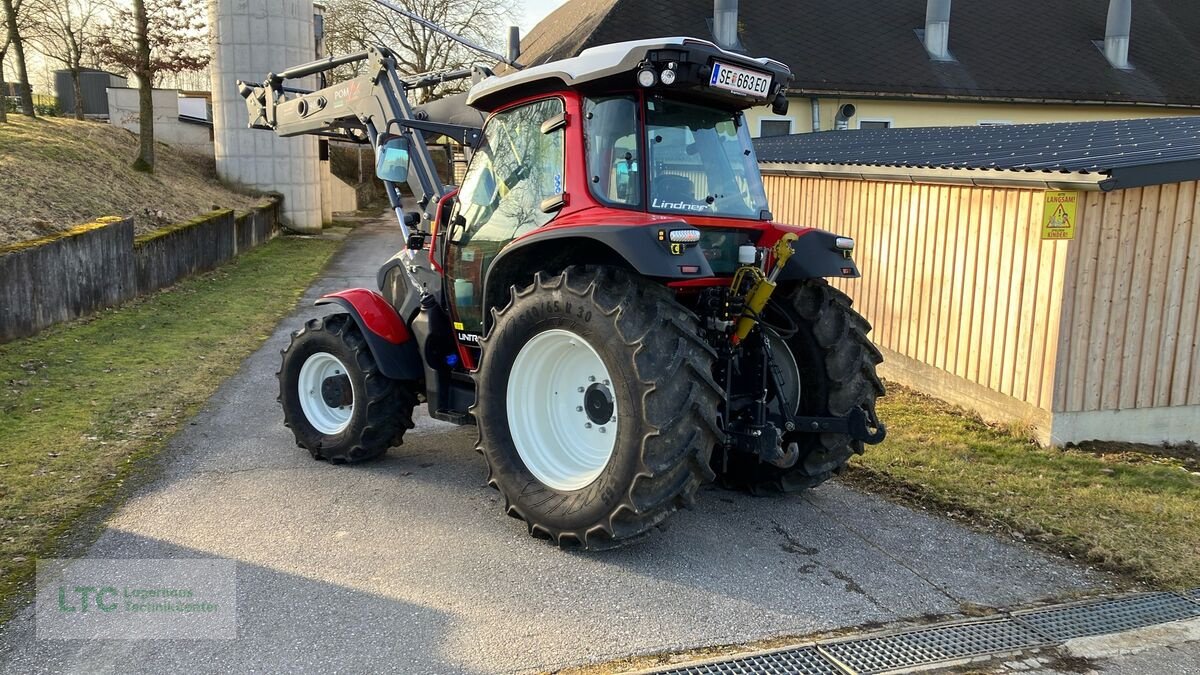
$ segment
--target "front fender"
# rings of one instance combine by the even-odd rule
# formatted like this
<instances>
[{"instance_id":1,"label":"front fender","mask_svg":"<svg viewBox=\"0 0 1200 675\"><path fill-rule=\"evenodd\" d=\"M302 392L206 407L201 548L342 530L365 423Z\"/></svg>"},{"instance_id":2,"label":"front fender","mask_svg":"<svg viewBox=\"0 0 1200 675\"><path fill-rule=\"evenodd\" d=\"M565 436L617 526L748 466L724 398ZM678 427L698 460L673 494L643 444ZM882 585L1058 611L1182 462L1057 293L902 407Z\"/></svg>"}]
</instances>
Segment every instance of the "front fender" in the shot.
<instances>
[{"instance_id":1,"label":"front fender","mask_svg":"<svg viewBox=\"0 0 1200 675\"><path fill-rule=\"evenodd\" d=\"M835 244L838 236L828 231L811 229L801 234L792 245L794 254L780 273L778 281L793 281L824 277L841 278L857 278L861 276L856 264L850 256L850 252L838 248Z\"/></svg>"},{"instance_id":2,"label":"front fender","mask_svg":"<svg viewBox=\"0 0 1200 675\"><path fill-rule=\"evenodd\" d=\"M416 341L408 327L393 307L377 292L363 288L356 288L321 296L314 304L318 306L332 304L340 306L353 318L363 335L381 373L390 379L399 380L419 380L425 375Z\"/></svg>"}]
</instances>

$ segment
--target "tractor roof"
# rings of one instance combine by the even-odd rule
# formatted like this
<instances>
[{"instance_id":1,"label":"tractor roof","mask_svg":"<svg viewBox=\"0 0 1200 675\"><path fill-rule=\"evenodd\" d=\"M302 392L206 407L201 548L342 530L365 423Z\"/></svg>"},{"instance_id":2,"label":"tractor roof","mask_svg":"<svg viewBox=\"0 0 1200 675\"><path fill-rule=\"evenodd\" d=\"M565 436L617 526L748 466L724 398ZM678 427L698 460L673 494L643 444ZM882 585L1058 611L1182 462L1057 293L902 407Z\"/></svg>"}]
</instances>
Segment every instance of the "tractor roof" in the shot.
<instances>
[{"instance_id":1,"label":"tractor roof","mask_svg":"<svg viewBox=\"0 0 1200 675\"><path fill-rule=\"evenodd\" d=\"M739 109L768 103L787 86L792 77L790 69L780 62L765 58L752 58L722 49L710 41L687 37L667 37L609 44L586 49L575 57L547 63L508 74L486 78L472 87L467 95L467 104L480 110L490 111L527 96L568 88L577 88L595 92L636 89L636 74L648 63L659 67L672 63L684 76L675 87L656 82L655 88L663 91L672 90L694 97L718 100L730 107ZM716 61L771 76L772 81L769 91L761 96L731 93L707 87L707 79Z\"/></svg>"}]
</instances>

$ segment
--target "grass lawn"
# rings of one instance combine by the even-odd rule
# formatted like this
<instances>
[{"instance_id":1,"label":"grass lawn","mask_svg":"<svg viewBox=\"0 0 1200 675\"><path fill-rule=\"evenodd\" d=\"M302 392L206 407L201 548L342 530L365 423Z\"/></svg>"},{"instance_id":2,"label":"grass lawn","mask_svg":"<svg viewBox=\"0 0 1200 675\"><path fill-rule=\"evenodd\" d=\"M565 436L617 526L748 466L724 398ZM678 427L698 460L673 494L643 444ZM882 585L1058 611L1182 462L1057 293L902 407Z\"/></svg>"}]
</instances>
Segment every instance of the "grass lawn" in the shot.
<instances>
[{"instance_id":1,"label":"grass lawn","mask_svg":"<svg viewBox=\"0 0 1200 675\"><path fill-rule=\"evenodd\" d=\"M1036 543L1131 580L1162 588L1200 587L1200 472L1194 450L1149 453L1119 447L1100 451L1042 449L1017 435L990 427L971 414L891 384L887 398L881 399L879 413L888 426L888 439L854 460L847 479L859 486L943 511L999 532Z\"/></svg>"},{"instance_id":2,"label":"grass lawn","mask_svg":"<svg viewBox=\"0 0 1200 675\"><path fill-rule=\"evenodd\" d=\"M53 555L74 522L110 504L141 461L154 455L172 435L271 333L278 319L288 313L337 247L334 241L282 237L242 255L216 271L180 282L171 288L91 318L53 327L34 337L0 345L0 606L6 619L12 600L31 580L36 557Z\"/></svg>"}]
</instances>

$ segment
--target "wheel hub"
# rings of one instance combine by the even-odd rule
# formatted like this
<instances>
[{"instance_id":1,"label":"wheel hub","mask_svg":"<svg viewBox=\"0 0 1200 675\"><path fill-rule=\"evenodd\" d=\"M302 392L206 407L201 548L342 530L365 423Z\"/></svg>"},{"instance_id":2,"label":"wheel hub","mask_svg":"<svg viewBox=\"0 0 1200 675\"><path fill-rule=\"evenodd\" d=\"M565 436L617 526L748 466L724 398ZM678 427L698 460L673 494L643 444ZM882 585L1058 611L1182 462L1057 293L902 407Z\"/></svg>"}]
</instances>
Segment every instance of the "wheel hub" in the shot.
<instances>
[{"instance_id":1,"label":"wheel hub","mask_svg":"<svg viewBox=\"0 0 1200 675\"><path fill-rule=\"evenodd\" d=\"M297 385L301 407L307 420L317 432L327 435L339 434L349 426L353 414L354 396L353 385L344 362L328 352L316 352L307 358L301 368L298 378Z\"/></svg>"},{"instance_id":2,"label":"wheel hub","mask_svg":"<svg viewBox=\"0 0 1200 675\"><path fill-rule=\"evenodd\" d=\"M597 382L590 385L586 388L584 395L584 410L591 423L599 425L606 425L612 421L615 406L612 393L606 384Z\"/></svg>"},{"instance_id":3,"label":"wheel hub","mask_svg":"<svg viewBox=\"0 0 1200 675\"><path fill-rule=\"evenodd\" d=\"M348 376L344 374L326 378L321 384L321 395L325 404L331 407L338 408L348 405L352 402L353 398L352 387Z\"/></svg>"}]
</instances>

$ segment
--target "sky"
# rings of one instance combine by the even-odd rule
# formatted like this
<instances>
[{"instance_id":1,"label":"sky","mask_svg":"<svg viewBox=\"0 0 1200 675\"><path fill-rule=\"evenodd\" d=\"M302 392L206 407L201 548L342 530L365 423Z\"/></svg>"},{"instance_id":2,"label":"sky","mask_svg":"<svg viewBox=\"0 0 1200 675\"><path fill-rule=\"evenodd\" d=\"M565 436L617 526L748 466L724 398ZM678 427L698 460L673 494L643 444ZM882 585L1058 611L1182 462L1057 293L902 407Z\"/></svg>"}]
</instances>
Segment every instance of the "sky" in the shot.
<instances>
[{"instance_id":1,"label":"sky","mask_svg":"<svg viewBox=\"0 0 1200 675\"><path fill-rule=\"evenodd\" d=\"M521 36L527 35L533 27L555 9L564 4L567 0L518 0L516 5L520 8L521 18L518 24L521 29ZM29 64L31 80L34 80L34 86L36 91L48 93L52 80L52 71L61 66L53 62L47 63L35 53L29 53L27 57ZM126 4L129 0L118 0Z\"/></svg>"},{"instance_id":2,"label":"sky","mask_svg":"<svg viewBox=\"0 0 1200 675\"><path fill-rule=\"evenodd\" d=\"M520 4L524 6L523 18L519 24L522 36L526 35L537 23L555 9L565 3L565 0L522 0Z\"/></svg>"}]
</instances>

